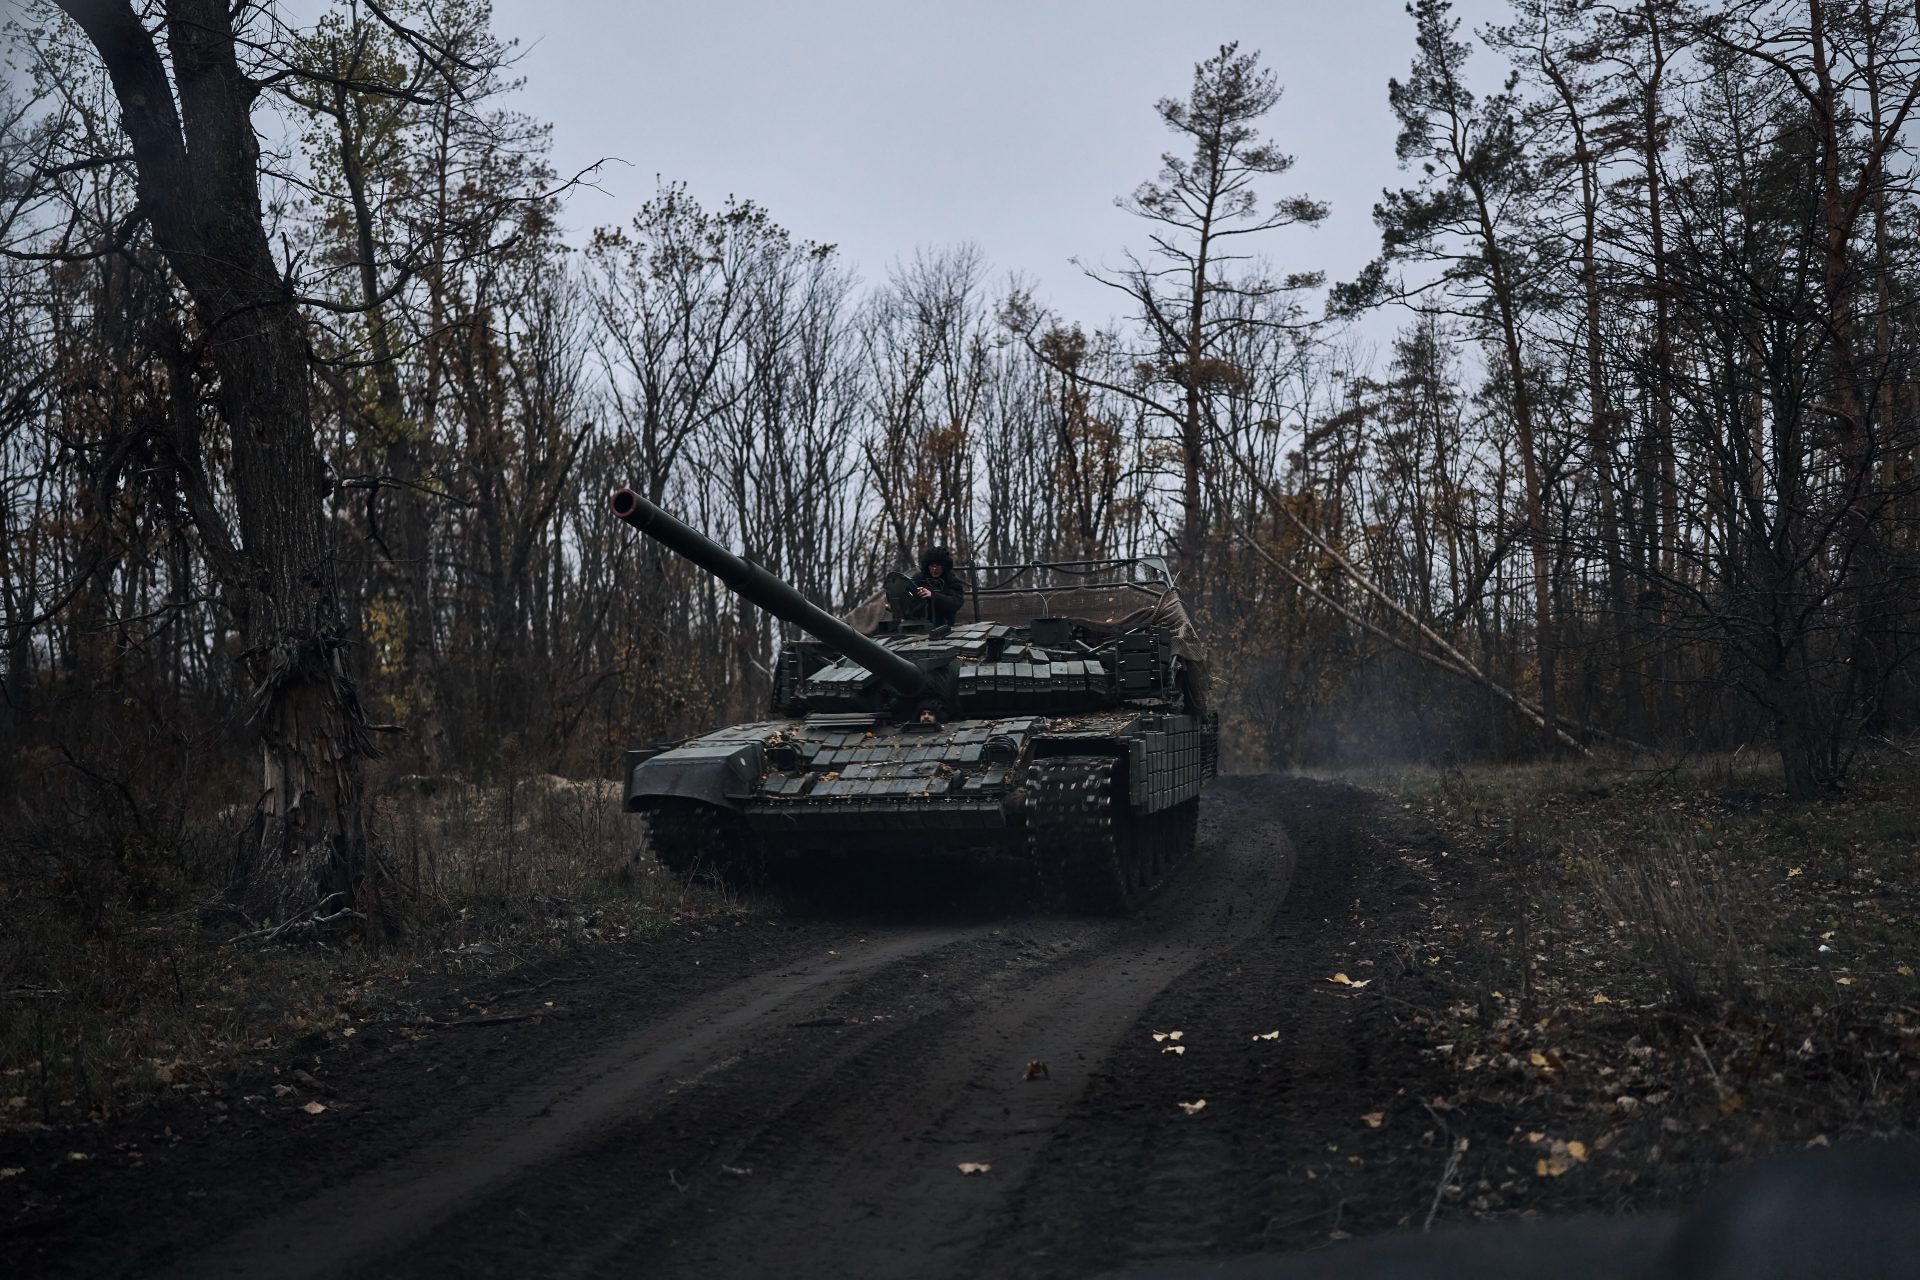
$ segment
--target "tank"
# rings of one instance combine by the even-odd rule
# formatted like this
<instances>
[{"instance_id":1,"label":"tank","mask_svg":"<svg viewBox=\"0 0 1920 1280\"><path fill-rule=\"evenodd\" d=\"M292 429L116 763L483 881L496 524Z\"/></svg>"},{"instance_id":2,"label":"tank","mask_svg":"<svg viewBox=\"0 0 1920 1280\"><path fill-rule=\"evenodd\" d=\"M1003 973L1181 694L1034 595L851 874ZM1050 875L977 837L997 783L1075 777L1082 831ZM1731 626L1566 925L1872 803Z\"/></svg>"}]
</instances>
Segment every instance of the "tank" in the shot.
<instances>
[{"instance_id":1,"label":"tank","mask_svg":"<svg viewBox=\"0 0 1920 1280\"><path fill-rule=\"evenodd\" d=\"M612 494L612 514L718 577L729 589L805 633L777 656L770 718L626 752L625 808L646 817L653 854L675 873L734 881L754 879L776 863L794 864L798 876L822 860L859 854L910 863L946 858L1003 865L1026 877L1040 903L1084 913L1125 914L1151 894L1193 847L1201 791L1217 769L1217 721L1205 708L1205 669L1169 570L1161 558L958 566L967 602L949 625L920 616L904 575L890 575L883 591L842 618L820 609L790 585L686 525L629 488Z\"/></svg>"}]
</instances>

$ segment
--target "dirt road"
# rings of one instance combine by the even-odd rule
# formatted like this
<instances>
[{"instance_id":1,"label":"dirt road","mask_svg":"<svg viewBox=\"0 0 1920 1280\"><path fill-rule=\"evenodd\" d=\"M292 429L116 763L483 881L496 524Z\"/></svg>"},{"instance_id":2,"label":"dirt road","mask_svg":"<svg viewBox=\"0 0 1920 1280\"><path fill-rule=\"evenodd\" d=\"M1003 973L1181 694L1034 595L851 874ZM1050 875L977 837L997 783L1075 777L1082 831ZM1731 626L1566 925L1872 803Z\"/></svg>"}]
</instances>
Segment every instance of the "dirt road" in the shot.
<instances>
[{"instance_id":1,"label":"dirt road","mask_svg":"<svg viewBox=\"0 0 1920 1280\"><path fill-rule=\"evenodd\" d=\"M1328 975L1374 964L1367 926L1411 890L1370 849L1373 798L1347 787L1301 780L1229 778L1207 793L1197 854L1142 913L1122 922L1034 916L973 905L913 918L809 919L704 932L622 967L531 985L517 1003L567 1017L470 1022L423 1043L377 1037L312 1045L310 1081L328 1090L328 1115L258 1114L246 1128L212 1125L74 1193L29 1239L34 1270L250 1276L632 1275L709 1276L1087 1275L1142 1259L1284 1247L1327 1238L1345 1215L1404 1221L1435 1173L1420 1150L1375 1159L1363 1190L1345 1181L1328 1152L1353 1139L1357 1096L1422 1069L1376 1012L1365 1018Z\"/></svg>"}]
</instances>

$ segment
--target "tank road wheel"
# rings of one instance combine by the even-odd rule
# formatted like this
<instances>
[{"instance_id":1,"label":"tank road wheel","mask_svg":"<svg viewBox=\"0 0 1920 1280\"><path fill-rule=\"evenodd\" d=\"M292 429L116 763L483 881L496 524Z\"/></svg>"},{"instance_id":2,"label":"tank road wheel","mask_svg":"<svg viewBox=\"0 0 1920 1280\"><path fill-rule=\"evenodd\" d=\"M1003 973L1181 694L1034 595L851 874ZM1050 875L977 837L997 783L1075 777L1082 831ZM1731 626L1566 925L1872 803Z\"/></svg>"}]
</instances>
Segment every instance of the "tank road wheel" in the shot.
<instances>
[{"instance_id":1,"label":"tank road wheel","mask_svg":"<svg viewBox=\"0 0 1920 1280\"><path fill-rule=\"evenodd\" d=\"M1119 803L1117 763L1112 757L1058 757L1036 761L1029 767L1028 850L1039 875L1044 898L1079 913L1125 914L1143 897L1144 879L1141 864L1141 843Z\"/></svg>"},{"instance_id":2,"label":"tank road wheel","mask_svg":"<svg viewBox=\"0 0 1920 1280\"><path fill-rule=\"evenodd\" d=\"M761 847L738 813L697 802L679 802L657 807L647 812L648 839L657 860L681 879L696 880L745 888L759 881L765 868Z\"/></svg>"}]
</instances>

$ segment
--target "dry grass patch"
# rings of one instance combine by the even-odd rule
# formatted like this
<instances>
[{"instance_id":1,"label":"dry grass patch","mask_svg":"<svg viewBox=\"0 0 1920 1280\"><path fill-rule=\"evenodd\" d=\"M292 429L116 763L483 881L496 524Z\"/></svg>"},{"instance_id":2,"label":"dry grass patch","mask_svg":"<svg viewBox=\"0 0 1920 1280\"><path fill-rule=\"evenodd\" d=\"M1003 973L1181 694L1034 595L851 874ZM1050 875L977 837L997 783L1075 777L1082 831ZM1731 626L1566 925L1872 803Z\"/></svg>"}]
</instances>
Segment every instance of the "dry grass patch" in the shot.
<instances>
[{"instance_id":1,"label":"dry grass patch","mask_svg":"<svg viewBox=\"0 0 1920 1280\"><path fill-rule=\"evenodd\" d=\"M1495 1123L1501 1150L1485 1158L1486 1175L1459 1191L1473 1210L1491 1215L1554 1205L1563 1179L1605 1179L1621 1207L1665 1204L1691 1193L1727 1163L1777 1148L1916 1133L1920 1122L1920 759L1894 748L1861 762L1848 794L1809 806L1790 803L1771 761L1716 757L1656 770L1565 765L1430 770L1369 778L1438 834L1397 853L1430 887L1423 929L1399 944L1400 993L1421 993L1416 1023L1454 1085L1433 1107L1465 1109ZM1563 1197L1593 1202L1592 1185Z\"/></svg>"},{"instance_id":2,"label":"dry grass patch","mask_svg":"<svg viewBox=\"0 0 1920 1280\"><path fill-rule=\"evenodd\" d=\"M328 946L290 944L282 922L245 919L222 903L220 890L238 821L187 824L170 847L145 850L139 860L89 855L84 842L19 841L0 860L0 1125L78 1123L123 1113L162 1092L200 1089L228 1063L346 1024L407 1020L420 1012L416 989L436 979L497 974L566 949L645 937L683 916L735 914L751 906L707 887L682 885L647 855L642 821L621 812L618 785L540 776L497 789L420 783L390 789L375 807L389 873L381 907L400 926L396 938L374 949L352 936Z\"/></svg>"}]
</instances>

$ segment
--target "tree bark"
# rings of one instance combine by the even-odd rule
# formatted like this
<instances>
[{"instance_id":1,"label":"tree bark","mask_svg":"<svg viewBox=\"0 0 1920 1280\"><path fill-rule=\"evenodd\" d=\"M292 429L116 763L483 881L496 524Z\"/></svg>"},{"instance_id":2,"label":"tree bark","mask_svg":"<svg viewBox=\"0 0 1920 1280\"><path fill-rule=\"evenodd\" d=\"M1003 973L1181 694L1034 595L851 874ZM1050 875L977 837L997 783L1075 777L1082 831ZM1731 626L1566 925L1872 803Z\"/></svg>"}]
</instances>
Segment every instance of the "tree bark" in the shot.
<instances>
[{"instance_id":1,"label":"tree bark","mask_svg":"<svg viewBox=\"0 0 1920 1280\"><path fill-rule=\"evenodd\" d=\"M202 529L211 543L234 548L222 584L238 615L262 752L262 792L254 834L237 859L236 888L280 911L309 909L321 901L364 907L368 843L363 810L363 764L373 754L357 691L346 671L347 632L337 594L324 503L334 483L319 452L310 410L309 364L303 317L274 260L262 218L258 181L258 148L250 113L258 88L239 67L231 12L223 0L168 0L162 9L173 79L151 35L125 0L56 0L86 34L109 73L134 153L140 202L159 247L191 298L209 361L218 375L216 405L229 434L231 486L238 518L237 539L224 526ZM219 519L209 504L195 509L202 525Z\"/></svg>"}]
</instances>

